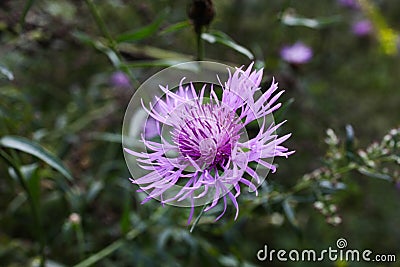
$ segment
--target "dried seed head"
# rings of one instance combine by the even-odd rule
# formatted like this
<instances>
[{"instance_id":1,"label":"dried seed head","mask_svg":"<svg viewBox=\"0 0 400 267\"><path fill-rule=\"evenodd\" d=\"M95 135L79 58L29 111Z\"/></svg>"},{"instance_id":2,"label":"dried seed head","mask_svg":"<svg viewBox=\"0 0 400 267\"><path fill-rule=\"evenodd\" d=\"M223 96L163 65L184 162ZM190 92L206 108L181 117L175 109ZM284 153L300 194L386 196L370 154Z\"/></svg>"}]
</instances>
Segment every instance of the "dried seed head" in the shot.
<instances>
[{"instance_id":1,"label":"dried seed head","mask_svg":"<svg viewBox=\"0 0 400 267\"><path fill-rule=\"evenodd\" d=\"M208 26L211 22L213 19L215 15L215 11L212 0L193 0L191 4L188 9L188 16L189 18L192 22L194 26L196 33L200 34L203 26Z\"/></svg>"}]
</instances>

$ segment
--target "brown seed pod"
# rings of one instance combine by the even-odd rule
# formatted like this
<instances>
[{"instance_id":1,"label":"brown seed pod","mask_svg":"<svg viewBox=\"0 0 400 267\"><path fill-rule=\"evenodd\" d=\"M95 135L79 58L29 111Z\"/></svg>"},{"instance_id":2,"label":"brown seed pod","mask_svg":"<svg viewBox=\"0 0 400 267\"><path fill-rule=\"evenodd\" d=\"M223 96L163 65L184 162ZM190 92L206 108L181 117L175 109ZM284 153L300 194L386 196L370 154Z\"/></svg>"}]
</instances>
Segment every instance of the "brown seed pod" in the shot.
<instances>
[{"instance_id":1,"label":"brown seed pod","mask_svg":"<svg viewBox=\"0 0 400 267\"><path fill-rule=\"evenodd\" d=\"M189 18L193 24L196 33L201 33L203 25L204 26L208 26L211 22L213 19L215 15L215 11L212 0L192 0L192 3L189 5L187 13Z\"/></svg>"}]
</instances>

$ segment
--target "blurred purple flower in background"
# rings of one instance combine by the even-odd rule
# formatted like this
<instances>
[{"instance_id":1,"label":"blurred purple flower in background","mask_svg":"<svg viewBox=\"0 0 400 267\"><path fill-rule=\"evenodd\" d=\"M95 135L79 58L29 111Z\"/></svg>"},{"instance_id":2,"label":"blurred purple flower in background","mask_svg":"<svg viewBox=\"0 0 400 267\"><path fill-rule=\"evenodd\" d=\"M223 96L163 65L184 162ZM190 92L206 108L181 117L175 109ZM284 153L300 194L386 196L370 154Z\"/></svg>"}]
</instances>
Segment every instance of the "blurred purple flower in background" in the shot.
<instances>
[{"instance_id":1,"label":"blurred purple flower in background","mask_svg":"<svg viewBox=\"0 0 400 267\"><path fill-rule=\"evenodd\" d=\"M144 135L146 140L149 140L155 137L160 135L159 128L159 123L154 118L150 117L146 120L145 124Z\"/></svg>"},{"instance_id":2,"label":"blurred purple flower in background","mask_svg":"<svg viewBox=\"0 0 400 267\"><path fill-rule=\"evenodd\" d=\"M365 20L356 21L356 22L352 24L352 28L351 28L354 35L361 37L369 35L372 33L373 27L372 23L368 20L365 19Z\"/></svg>"},{"instance_id":3,"label":"blurred purple flower in background","mask_svg":"<svg viewBox=\"0 0 400 267\"><path fill-rule=\"evenodd\" d=\"M355 9L358 9L359 8L359 4L358 4L357 0L338 0L339 5L343 6L344 7Z\"/></svg>"},{"instance_id":4,"label":"blurred purple flower in background","mask_svg":"<svg viewBox=\"0 0 400 267\"><path fill-rule=\"evenodd\" d=\"M304 64L310 61L313 55L312 49L308 46L301 42L296 42L296 43L290 46L285 46L281 49L280 54L281 58L287 62L296 65Z\"/></svg>"},{"instance_id":5,"label":"blurred purple flower in background","mask_svg":"<svg viewBox=\"0 0 400 267\"><path fill-rule=\"evenodd\" d=\"M128 88L131 86L129 77L123 72L121 71L117 71L112 74L110 80L110 84L115 87L124 88Z\"/></svg>"},{"instance_id":6,"label":"blurred purple flower in background","mask_svg":"<svg viewBox=\"0 0 400 267\"><path fill-rule=\"evenodd\" d=\"M400 181L396 182L396 188L399 192L400 190Z\"/></svg>"},{"instance_id":7,"label":"blurred purple flower in background","mask_svg":"<svg viewBox=\"0 0 400 267\"><path fill-rule=\"evenodd\" d=\"M277 101L284 91L277 92L279 86L273 81L269 89L261 93L260 88L263 71L252 71L252 63L245 71L240 68L233 73L225 83L221 83L222 91L222 96L220 100L212 87L208 89L209 97L205 97L206 83L198 93L192 84L185 87L181 83L177 92L172 92L167 87L159 86L165 94L165 100L157 97L155 103L150 104L150 109L143 107L154 120L162 126L169 129L170 136L165 137L161 135L160 143L141 138L148 152L138 152L125 148L126 152L136 157L140 167L151 172L141 177L131 180L132 183L137 184L142 188L138 191L147 191L148 195L142 203L146 202L152 198L160 198L162 204L186 200L190 202L191 210L188 223L192 220L196 200L209 196L206 203L211 203L204 209L207 211L215 207L222 197L224 205L223 211L216 219L220 219L227 209L227 197L231 200L236 209L236 220L239 210L236 198L241 194L240 184L244 184L257 193L257 187L262 181L255 169L259 163L262 168L275 172L276 166L266 160L278 156L287 157L295 152L288 149L281 144L289 138L291 133L280 137L275 132L284 122L276 125L272 122L267 122L265 116L271 114L281 106ZM263 121L258 133L253 139L243 141L240 137L246 137L245 126L255 120ZM169 196L165 197L167 191L181 183L182 187ZM260 97L255 100L255 93L260 93Z\"/></svg>"}]
</instances>

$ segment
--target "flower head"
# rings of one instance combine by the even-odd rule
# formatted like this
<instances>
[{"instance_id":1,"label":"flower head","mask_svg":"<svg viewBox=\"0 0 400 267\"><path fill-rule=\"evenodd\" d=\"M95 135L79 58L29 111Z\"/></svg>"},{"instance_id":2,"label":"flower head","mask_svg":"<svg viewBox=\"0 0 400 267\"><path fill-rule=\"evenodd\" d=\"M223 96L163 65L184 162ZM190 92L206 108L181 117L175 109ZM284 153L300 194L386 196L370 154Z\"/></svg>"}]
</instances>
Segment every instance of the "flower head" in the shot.
<instances>
[{"instance_id":1,"label":"flower head","mask_svg":"<svg viewBox=\"0 0 400 267\"><path fill-rule=\"evenodd\" d=\"M296 43L290 46L285 46L281 49L280 54L283 60L284 60L289 63L296 65L304 64L310 61L313 55L312 49L308 46L304 44L301 42L296 42Z\"/></svg>"},{"instance_id":2,"label":"flower head","mask_svg":"<svg viewBox=\"0 0 400 267\"><path fill-rule=\"evenodd\" d=\"M255 166L260 165L263 169L275 172L276 168L271 161L275 156L288 156L294 152L281 145L291 134L278 137L276 131L282 123L277 125L266 120L266 116L270 115L282 105L276 102L284 91L277 92L279 86L273 81L269 89L262 93L260 86L262 75L262 70L252 72L252 63L245 71L238 67L225 83L220 82L221 97L219 98L213 86L204 85L200 90L196 90L194 84L183 85L183 79L176 92L169 91L168 86L159 86L165 94L165 98L156 97L155 102L150 104L148 109L142 100L143 108L148 112L149 116L159 124L161 130L160 141L156 142L141 136L147 152L138 152L125 148L126 152L136 157L140 167L150 172L145 175L135 179L131 179L132 183L137 184L148 194L143 203L153 198L158 198L163 203L179 202L185 200L190 201L191 213L188 220L191 221L195 204L200 199L205 199L209 205L204 211L212 210L222 198L225 207L217 220L225 213L228 197L236 208L236 219L239 209L236 198L241 194L240 184L248 186L252 191L256 191L261 179ZM254 138L246 140L246 125L255 120L261 121L258 133Z\"/></svg>"},{"instance_id":3,"label":"flower head","mask_svg":"<svg viewBox=\"0 0 400 267\"><path fill-rule=\"evenodd\" d=\"M372 32L373 28L372 23L368 20L361 20L354 23L353 23L352 27L352 31L354 35L361 37L369 35Z\"/></svg>"}]
</instances>

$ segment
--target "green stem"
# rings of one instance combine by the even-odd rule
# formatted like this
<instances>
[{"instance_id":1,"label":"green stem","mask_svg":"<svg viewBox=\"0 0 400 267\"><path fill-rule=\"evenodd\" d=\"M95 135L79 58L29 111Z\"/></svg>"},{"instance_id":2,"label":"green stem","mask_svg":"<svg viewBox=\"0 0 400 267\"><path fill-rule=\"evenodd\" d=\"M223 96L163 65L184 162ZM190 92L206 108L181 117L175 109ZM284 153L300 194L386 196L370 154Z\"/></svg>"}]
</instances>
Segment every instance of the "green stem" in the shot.
<instances>
[{"instance_id":1,"label":"green stem","mask_svg":"<svg viewBox=\"0 0 400 267\"><path fill-rule=\"evenodd\" d=\"M75 267L85 267L90 266L94 264L102 259L106 257L124 245L125 241L124 239L119 239L103 249L97 253L91 256L85 260L74 266Z\"/></svg>"},{"instance_id":2,"label":"green stem","mask_svg":"<svg viewBox=\"0 0 400 267\"><path fill-rule=\"evenodd\" d=\"M123 63L122 58L117 48L117 44L113 38L108 30L104 21L100 15L100 14L96 6L93 2L93 0L84 0L87 5L101 33L107 40L109 48L115 53L118 58L119 62L121 62L121 63L117 68L125 72L129 77L131 81L135 86L139 86L139 82L136 79L132 74L129 68L126 64Z\"/></svg>"},{"instance_id":3,"label":"green stem","mask_svg":"<svg viewBox=\"0 0 400 267\"><path fill-rule=\"evenodd\" d=\"M199 215L198 215L193 223L193 224L190 229L190 233L191 233L195 230L194 229L197 225L200 219L204 213L205 207L206 209L207 204L205 204L202 209Z\"/></svg>"},{"instance_id":4,"label":"green stem","mask_svg":"<svg viewBox=\"0 0 400 267\"><path fill-rule=\"evenodd\" d=\"M83 261L74 266L75 267L86 267L91 266L97 262L108 256L123 246L126 242L126 241L134 239L137 236L145 230L144 226L139 228L133 229L127 233L124 237L117 240L101 250Z\"/></svg>"},{"instance_id":5,"label":"green stem","mask_svg":"<svg viewBox=\"0 0 400 267\"><path fill-rule=\"evenodd\" d=\"M41 256L40 263L40 267L44 267L46 262L45 251L45 241L40 214L39 213L39 207L36 206L32 195L21 171L19 165L14 158L7 154L4 150L0 150L0 156L13 168L22 187L25 191L28 197L28 203L29 203L34 220L35 228L38 229L38 237L40 245L39 251Z\"/></svg>"},{"instance_id":6,"label":"green stem","mask_svg":"<svg viewBox=\"0 0 400 267\"><path fill-rule=\"evenodd\" d=\"M197 59L198 61L202 61L204 58L204 43L201 36L203 31L202 28L196 33L197 41Z\"/></svg>"},{"instance_id":7,"label":"green stem","mask_svg":"<svg viewBox=\"0 0 400 267\"><path fill-rule=\"evenodd\" d=\"M24 27L25 23L25 19L34 2L34 0L27 0L27 1L24 8L23 12L20 19L20 29L21 31Z\"/></svg>"},{"instance_id":8,"label":"green stem","mask_svg":"<svg viewBox=\"0 0 400 267\"><path fill-rule=\"evenodd\" d=\"M95 20L97 25L103 36L107 38L107 39L110 43L111 47L115 47L115 43L105 24L98 11L95 5L92 0L85 0L86 3L89 8L91 13Z\"/></svg>"},{"instance_id":9,"label":"green stem","mask_svg":"<svg viewBox=\"0 0 400 267\"><path fill-rule=\"evenodd\" d=\"M78 240L79 252L80 260L83 260L85 256L85 249L84 234L81 221L75 225L74 226L76 234L77 242Z\"/></svg>"}]
</instances>

